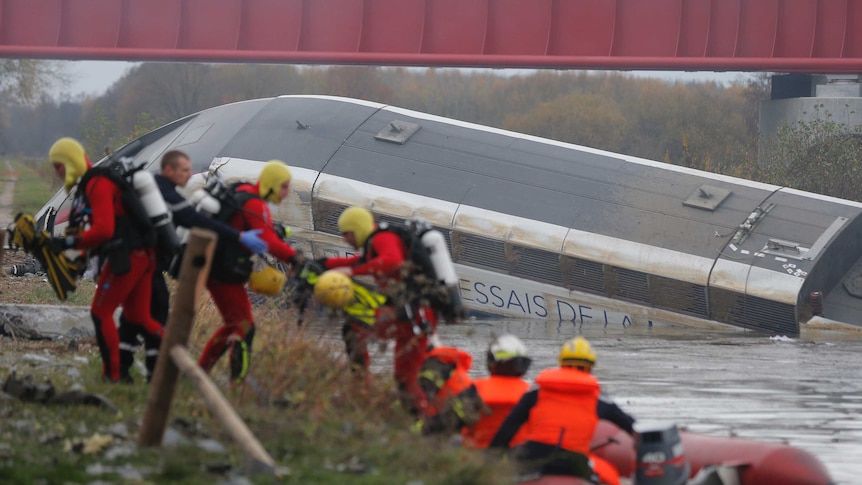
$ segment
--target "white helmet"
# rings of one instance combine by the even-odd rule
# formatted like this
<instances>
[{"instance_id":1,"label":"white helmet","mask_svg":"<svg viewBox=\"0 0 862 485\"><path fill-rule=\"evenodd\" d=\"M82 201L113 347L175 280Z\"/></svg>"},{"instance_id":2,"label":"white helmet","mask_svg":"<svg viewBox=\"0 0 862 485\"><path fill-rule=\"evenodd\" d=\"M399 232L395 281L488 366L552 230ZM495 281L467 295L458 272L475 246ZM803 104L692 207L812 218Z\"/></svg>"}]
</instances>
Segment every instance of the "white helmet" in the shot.
<instances>
[{"instance_id":1,"label":"white helmet","mask_svg":"<svg viewBox=\"0 0 862 485\"><path fill-rule=\"evenodd\" d=\"M523 376L528 370L531 360L527 355L527 351L526 347L520 339L511 334L505 334L495 338L490 345L487 354L487 364L489 372L493 375L514 376Z\"/></svg>"}]
</instances>

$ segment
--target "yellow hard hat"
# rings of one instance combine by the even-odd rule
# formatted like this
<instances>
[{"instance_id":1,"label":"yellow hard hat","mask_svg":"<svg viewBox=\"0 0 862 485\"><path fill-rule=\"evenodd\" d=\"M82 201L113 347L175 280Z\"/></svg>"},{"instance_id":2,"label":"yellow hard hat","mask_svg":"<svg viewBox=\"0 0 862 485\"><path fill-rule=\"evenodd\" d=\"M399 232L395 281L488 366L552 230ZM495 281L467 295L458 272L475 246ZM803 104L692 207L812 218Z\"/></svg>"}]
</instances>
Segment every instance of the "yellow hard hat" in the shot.
<instances>
[{"instance_id":1,"label":"yellow hard hat","mask_svg":"<svg viewBox=\"0 0 862 485\"><path fill-rule=\"evenodd\" d=\"M286 281L286 275L271 265L265 264L263 267L252 272L249 279L249 286L251 290L262 295L273 296L279 294L282 290Z\"/></svg>"},{"instance_id":2,"label":"yellow hard hat","mask_svg":"<svg viewBox=\"0 0 862 485\"><path fill-rule=\"evenodd\" d=\"M345 274L335 271L330 270L321 274L314 286L314 295L318 301L332 308L341 308L350 303L354 297L352 282L351 278Z\"/></svg>"},{"instance_id":3,"label":"yellow hard hat","mask_svg":"<svg viewBox=\"0 0 862 485\"><path fill-rule=\"evenodd\" d=\"M349 232L353 232L355 236L357 247L362 248L370 235L374 232L375 226L373 215L370 211L362 207L356 206L351 206L343 211L338 220L338 227L340 232L344 233Z\"/></svg>"},{"instance_id":4,"label":"yellow hard hat","mask_svg":"<svg viewBox=\"0 0 862 485\"><path fill-rule=\"evenodd\" d=\"M49 150L49 159L51 163L62 163L65 168L65 175L64 184L67 194L71 189L84 174L88 170L89 162L83 147L77 140L69 137L64 137L56 141Z\"/></svg>"},{"instance_id":5,"label":"yellow hard hat","mask_svg":"<svg viewBox=\"0 0 862 485\"><path fill-rule=\"evenodd\" d=\"M567 341L561 348L558 359L560 365L570 367L587 365L591 367L595 365L596 361L596 356L587 340L579 336Z\"/></svg>"},{"instance_id":6,"label":"yellow hard hat","mask_svg":"<svg viewBox=\"0 0 862 485\"><path fill-rule=\"evenodd\" d=\"M280 187L285 182L291 180L291 173L288 167L284 162L277 160L270 160L263 168L259 176L259 194L261 198L269 202L280 203Z\"/></svg>"}]
</instances>

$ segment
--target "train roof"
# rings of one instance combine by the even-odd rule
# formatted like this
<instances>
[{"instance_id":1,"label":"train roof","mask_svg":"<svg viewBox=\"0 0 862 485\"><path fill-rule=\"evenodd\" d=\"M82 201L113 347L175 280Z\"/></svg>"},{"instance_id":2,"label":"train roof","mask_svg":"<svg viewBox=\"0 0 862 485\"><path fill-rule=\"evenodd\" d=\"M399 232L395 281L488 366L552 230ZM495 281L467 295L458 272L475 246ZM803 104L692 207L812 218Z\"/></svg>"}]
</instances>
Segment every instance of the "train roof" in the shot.
<instances>
[{"instance_id":1,"label":"train roof","mask_svg":"<svg viewBox=\"0 0 862 485\"><path fill-rule=\"evenodd\" d=\"M181 149L191 157L195 173L217 168L225 178L253 178L266 160L282 159L295 169L290 201L274 209L274 216L298 228L337 236L336 218L347 205L366 205L383 220L422 216L443 231L456 264L562 288L768 332L798 336L799 324L815 316L859 326L862 304L862 204L560 142L365 101L327 96L283 96L222 105L176 120L118 149L112 157L131 157L135 163L155 163L167 149ZM66 199L63 190L41 210L40 222Z\"/></svg>"},{"instance_id":2,"label":"train roof","mask_svg":"<svg viewBox=\"0 0 862 485\"><path fill-rule=\"evenodd\" d=\"M772 203L770 217L755 229L767 238L793 241L806 248L815 244L838 216L850 220L860 213L860 205L763 184L516 133L354 99L319 96L285 96L230 104L206 110L164 127L178 133L171 144L188 152L194 160L208 163L218 156L254 160L282 159L290 165L436 199L713 259L720 254L728 239L756 208Z\"/></svg>"}]
</instances>

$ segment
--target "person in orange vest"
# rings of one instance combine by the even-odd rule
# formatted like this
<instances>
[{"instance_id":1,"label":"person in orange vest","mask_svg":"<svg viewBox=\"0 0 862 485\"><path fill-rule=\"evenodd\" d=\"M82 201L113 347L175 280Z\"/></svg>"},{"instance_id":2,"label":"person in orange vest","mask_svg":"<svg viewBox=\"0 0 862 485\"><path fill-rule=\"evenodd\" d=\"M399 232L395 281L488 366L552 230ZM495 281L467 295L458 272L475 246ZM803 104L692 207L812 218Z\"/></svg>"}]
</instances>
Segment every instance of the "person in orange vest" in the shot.
<instances>
[{"instance_id":1,"label":"person in orange vest","mask_svg":"<svg viewBox=\"0 0 862 485\"><path fill-rule=\"evenodd\" d=\"M504 334L494 339L489 346L486 356L487 369L491 376L473 380L480 397L490 412L481 416L478 422L471 426L465 426L462 430L462 446L470 448L487 448L503 421L530 387L529 383L522 378L528 370L531 363L526 347L520 339L510 334ZM513 445L521 443L525 428L520 431L512 441Z\"/></svg>"},{"instance_id":2,"label":"person in orange vest","mask_svg":"<svg viewBox=\"0 0 862 485\"><path fill-rule=\"evenodd\" d=\"M566 342L561 348L558 360L561 367L543 370L535 380L536 388L525 393L504 421L490 444L491 448L507 448L515 435L523 426L526 430L524 436L525 442L514 450L514 456L523 472L547 475L570 475L593 481L597 481L588 457L593 436L599 419L608 420L631 435L635 435L633 425L635 420L611 401L600 398L601 393L598 379L592 375L592 369L596 362L596 356L587 340L582 337L576 337Z\"/></svg>"},{"instance_id":3,"label":"person in orange vest","mask_svg":"<svg viewBox=\"0 0 862 485\"><path fill-rule=\"evenodd\" d=\"M482 413L487 411L468 373L472 363L472 356L465 351L452 347L434 346L432 336L432 344L420 369L418 383L425 396L427 404L422 410L419 422L412 428L425 434L448 433L457 433L462 427L475 425Z\"/></svg>"}]
</instances>

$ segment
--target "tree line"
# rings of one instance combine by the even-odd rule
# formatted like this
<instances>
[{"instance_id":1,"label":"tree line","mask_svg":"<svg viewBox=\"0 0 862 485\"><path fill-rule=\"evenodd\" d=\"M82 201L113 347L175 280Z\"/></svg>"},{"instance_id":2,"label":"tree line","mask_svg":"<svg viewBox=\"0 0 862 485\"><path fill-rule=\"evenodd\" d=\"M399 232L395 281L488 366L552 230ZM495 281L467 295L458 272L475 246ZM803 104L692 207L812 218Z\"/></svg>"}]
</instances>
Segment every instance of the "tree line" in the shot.
<instances>
[{"instance_id":1,"label":"tree line","mask_svg":"<svg viewBox=\"0 0 862 485\"><path fill-rule=\"evenodd\" d=\"M757 128L760 102L769 98L768 79L763 73L728 86L712 82L671 83L656 79L637 78L624 73L593 73L586 71L536 71L530 74L506 76L489 71L342 66L332 67L252 64L141 63L99 97L62 102L44 96L38 103L22 103L6 95L0 102L0 152L41 156L56 137L65 135L81 137L91 153L100 153L107 147L112 149L158 126L209 107L237 101L288 94L323 94L357 98L543 137L674 164L862 200L862 174L857 175L859 135L824 116L820 123L784 127L773 140L761 140Z\"/></svg>"}]
</instances>

